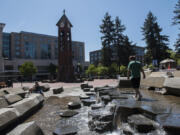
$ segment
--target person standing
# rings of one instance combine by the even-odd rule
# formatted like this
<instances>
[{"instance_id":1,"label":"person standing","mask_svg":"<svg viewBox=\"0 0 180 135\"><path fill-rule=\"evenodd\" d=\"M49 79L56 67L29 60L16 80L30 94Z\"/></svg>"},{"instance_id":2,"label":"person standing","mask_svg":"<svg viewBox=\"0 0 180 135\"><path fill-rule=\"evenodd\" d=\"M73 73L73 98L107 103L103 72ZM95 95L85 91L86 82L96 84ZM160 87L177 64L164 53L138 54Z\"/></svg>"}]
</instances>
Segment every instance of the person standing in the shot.
<instances>
[{"instance_id":1,"label":"person standing","mask_svg":"<svg viewBox=\"0 0 180 135\"><path fill-rule=\"evenodd\" d=\"M129 59L130 63L129 61L128 67L128 71L127 76L129 80L129 76L130 77L132 85L135 91L136 92L135 97L137 100L141 100L142 98L142 96L139 90L140 85L141 73L142 71L144 80L145 78L145 74L141 64L139 61L136 61L136 57L134 56L130 56Z\"/></svg>"}]
</instances>

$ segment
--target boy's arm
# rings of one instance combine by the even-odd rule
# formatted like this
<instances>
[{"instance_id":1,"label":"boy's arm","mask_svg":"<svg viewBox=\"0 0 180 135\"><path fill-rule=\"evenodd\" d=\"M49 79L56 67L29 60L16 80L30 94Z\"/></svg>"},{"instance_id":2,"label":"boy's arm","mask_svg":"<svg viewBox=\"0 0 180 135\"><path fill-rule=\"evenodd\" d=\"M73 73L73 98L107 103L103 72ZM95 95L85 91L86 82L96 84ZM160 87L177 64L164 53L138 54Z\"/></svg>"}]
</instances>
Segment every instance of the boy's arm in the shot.
<instances>
[{"instance_id":1,"label":"boy's arm","mask_svg":"<svg viewBox=\"0 0 180 135\"><path fill-rule=\"evenodd\" d=\"M143 68L141 66L141 71L143 74L143 79L147 78L146 77L145 73Z\"/></svg>"}]
</instances>

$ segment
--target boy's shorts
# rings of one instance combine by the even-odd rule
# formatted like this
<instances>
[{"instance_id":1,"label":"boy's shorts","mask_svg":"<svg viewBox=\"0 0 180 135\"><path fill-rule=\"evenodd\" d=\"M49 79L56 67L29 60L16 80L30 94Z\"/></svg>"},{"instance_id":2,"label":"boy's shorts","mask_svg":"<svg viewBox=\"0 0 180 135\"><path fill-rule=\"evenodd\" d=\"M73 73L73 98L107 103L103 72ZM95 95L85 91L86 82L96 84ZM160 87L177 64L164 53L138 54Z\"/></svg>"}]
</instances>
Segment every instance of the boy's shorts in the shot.
<instances>
[{"instance_id":1,"label":"boy's shorts","mask_svg":"<svg viewBox=\"0 0 180 135\"><path fill-rule=\"evenodd\" d=\"M133 89L134 88L139 88L140 86L140 78L132 78L131 81Z\"/></svg>"}]
</instances>

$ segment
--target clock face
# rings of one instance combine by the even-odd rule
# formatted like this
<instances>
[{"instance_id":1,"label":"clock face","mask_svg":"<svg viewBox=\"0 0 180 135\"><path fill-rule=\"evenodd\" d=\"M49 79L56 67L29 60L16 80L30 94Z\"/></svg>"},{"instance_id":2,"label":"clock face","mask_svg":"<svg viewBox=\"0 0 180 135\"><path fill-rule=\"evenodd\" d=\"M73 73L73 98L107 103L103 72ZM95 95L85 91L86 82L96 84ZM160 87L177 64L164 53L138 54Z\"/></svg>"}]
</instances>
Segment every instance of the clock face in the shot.
<instances>
[{"instance_id":1,"label":"clock face","mask_svg":"<svg viewBox=\"0 0 180 135\"><path fill-rule=\"evenodd\" d=\"M60 27L64 27L64 23L62 22L60 25Z\"/></svg>"}]
</instances>

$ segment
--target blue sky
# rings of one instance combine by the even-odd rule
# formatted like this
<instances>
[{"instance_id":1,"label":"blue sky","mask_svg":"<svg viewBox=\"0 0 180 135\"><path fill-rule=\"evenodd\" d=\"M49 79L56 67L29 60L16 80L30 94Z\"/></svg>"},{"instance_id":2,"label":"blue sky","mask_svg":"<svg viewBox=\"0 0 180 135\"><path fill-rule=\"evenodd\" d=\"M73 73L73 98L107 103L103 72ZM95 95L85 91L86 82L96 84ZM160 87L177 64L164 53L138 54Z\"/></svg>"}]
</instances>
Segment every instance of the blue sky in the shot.
<instances>
[{"instance_id":1,"label":"blue sky","mask_svg":"<svg viewBox=\"0 0 180 135\"><path fill-rule=\"evenodd\" d=\"M99 27L106 12L110 12L108 13L114 18L118 15L122 22L126 27L126 31L124 33L129 36L130 40L140 46L145 46L145 43L142 39L142 35L141 28L143 24L148 12L152 11L154 15L158 18L159 25L163 28L163 34L169 35L170 43L170 47L173 48L173 45L176 40L177 36L180 32L176 26L172 26L172 19L174 15L173 13L174 7L178 0L1 0L0 5L0 23L6 23L6 28L5 26L4 32L14 32L25 31L58 36L57 35L57 29L56 24L59 19L63 13L63 9L66 9L66 14L69 19L73 25L72 32L72 39L76 41L81 41L85 42L85 46L86 60L89 60L89 52L101 48L101 41L100 39L101 35Z\"/></svg>"}]
</instances>

